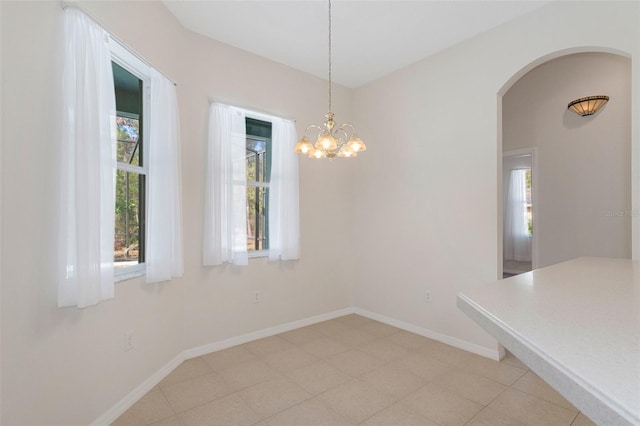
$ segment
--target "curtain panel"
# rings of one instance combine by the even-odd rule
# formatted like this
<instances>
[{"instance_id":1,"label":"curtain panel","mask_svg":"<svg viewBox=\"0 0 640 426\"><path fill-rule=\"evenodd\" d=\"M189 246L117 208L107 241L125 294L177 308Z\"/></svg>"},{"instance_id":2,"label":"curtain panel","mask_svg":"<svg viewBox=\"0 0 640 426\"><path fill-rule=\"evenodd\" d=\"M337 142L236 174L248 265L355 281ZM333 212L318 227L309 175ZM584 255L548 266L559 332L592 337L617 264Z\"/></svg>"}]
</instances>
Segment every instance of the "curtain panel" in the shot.
<instances>
[{"instance_id":1,"label":"curtain panel","mask_svg":"<svg viewBox=\"0 0 640 426\"><path fill-rule=\"evenodd\" d=\"M272 121L272 165L269 198L269 260L295 260L300 258L299 201L298 158L293 150L297 141L297 135L294 121L274 117Z\"/></svg>"},{"instance_id":2,"label":"curtain panel","mask_svg":"<svg viewBox=\"0 0 640 426\"><path fill-rule=\"evenodd\" d=\"M132 56L124 47L110 37L106 31L77 8L65 8L64 13L64 39L65 43L62 102L63 106L61 208L59 233L60 251L60 276L58 288L58 306L89 307L114 296L114 257L116 161L117 145L115 89L112 68L112 56ZM176 86L156 70L136 58L129 58L150 83L149 126L147 133L149 142L146 247L146 281L150 283L167 280L183 275L183 262L180 134Z\"/></svg>"},{"instance_id":3,"label":"curtain panel","mask_svg":"<svg viewBox=\"0 0 640 426\"><path fill-rule=\"evenodd\" d=\"M299 209L298 160L293 151L297 138L294 121L215 103L210 106L208 143L203 259L204 265L218 265L225 263L248 265L247 241L246 160L246 116L272 123L272 160L269 186L268 239L269 245L268 256L270 260L293 260L299 258Z\"/></svg>"},{"instance_id":4,"label":"curtain panel","mask_svg":"<svg viewBox=\"0 0 640 426\"><path fill-rule=\"evenodd\" d=\"M165 281L183 275L182 201L181 188L181 161L179 116L176 89L173 83L158 73L152 80L151 89L149 143L149 160L148 179L149 183L147 224L146 283Z\"/></svg>"},{"instance_id":5,"label":"curtain panel","mask_svg":"<svg viewBox=\"0 0 640 426\"><path fill-rule=\"evenodd\" d=\"M76 8L67 8L64 12L64 63L62 105L63 111L61 168L63 172L61 190L61 220L59 231L60 276L58 290L58 306L63 307L68 306L87 307L114 296L114 270L113 266L116 152L115 98L108 33Z\"/></svg>"},{"instance_id":6,"label":"curtain panel","mask_svg":"<svg viewBox=\"0 0 640 426\"><path fill-rule=\"evenodd\" d=\"M528 231L527 215L526 184L526 170L522 169L511 170L504 226L504 244L503 251L504 259L508 260L523 261L531 261L531 243Z\"/></svg>"},{"instance_id":7,"label":"curtain panel","mask_svg":"<svg viewBox=\"0 0 640 426\"><path fill-rule=\"evenodd\" d=\"M220 104L211 104L209 118L208 146L206 170L205 217L204 232L203 265L218 265L225 263L248 265L247 241L246 182L246 128L244 111L238 108Z\"/></svg>"}]
</instances>

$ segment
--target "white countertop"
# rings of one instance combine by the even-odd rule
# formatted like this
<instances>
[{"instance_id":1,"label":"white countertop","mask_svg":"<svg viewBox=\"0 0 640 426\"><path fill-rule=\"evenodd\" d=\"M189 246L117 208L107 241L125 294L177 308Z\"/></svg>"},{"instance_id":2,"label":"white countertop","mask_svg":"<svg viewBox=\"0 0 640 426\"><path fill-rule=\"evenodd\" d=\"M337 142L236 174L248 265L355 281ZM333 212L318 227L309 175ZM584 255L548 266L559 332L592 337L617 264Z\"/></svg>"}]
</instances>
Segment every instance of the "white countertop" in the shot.
<instances>
[{"instance_id":1,"label":"white countertop","mask_svg":"<svg viewBox=\"0 0 640 426\"><path fill-rule=\"evenodd\" d=\"M502 280L465 289L458 294L458 307L496 338L502 344L588 416L599 424L623 425L628 424L640 425L640 261L599 258L580 258Z\"/></svg>"}]
</instances>

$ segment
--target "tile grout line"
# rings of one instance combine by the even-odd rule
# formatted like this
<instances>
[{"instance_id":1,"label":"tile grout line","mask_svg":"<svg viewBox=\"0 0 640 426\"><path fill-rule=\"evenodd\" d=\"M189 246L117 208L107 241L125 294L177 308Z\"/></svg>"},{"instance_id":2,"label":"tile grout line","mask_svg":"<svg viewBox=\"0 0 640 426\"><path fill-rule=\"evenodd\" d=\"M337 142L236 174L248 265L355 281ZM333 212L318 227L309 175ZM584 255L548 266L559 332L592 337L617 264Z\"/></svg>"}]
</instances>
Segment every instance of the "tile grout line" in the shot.
<instances>
[{"instance_id":1,"label":"tile grout line","mask_svg":"<svg viewBox=\"0 0 640 426\"><path fill-rule=\"evenodd\" d=\"M579 410L578 412L573 419L570 424L570 426L572 426L576 421L581 412Z\"/></svg>"},{"instance_id":2,"label":"tile grout line","mask_svg":"<svg viewBox=\"0 0 640 426\"><path fill-rule=\"evenodd\" d=\"M244 390L257 385L265 383L275 379L267 379L267 380L260 382L244 387L235 390L229 393L216 397L212 399L195 405L187 409L180 411L176 411L164 393L164 392L160 386L158 386L159 390L163 393L167 402L170 407L174 412L174 416L178 417L184 413L203 406L230 396L239 393ZM175 383L182 383L203 376L197 376L190 379L184 380ZM224 381L228 386L229 384L221 375L220 380ZM240 395L236 395L244 402L246 402ZM262 417L256 413L255 413L258 417ZM215 370L214 373L219 374ZM212 373L208 373L204 375L211 374ZM164 419L160 419L156 421L163 420ZM181 420L179 421L183 424ZM241 363L237 365L241 365Z\"/></svg>"},{"instance_id":3,"label":"tile grout line","mask_svg":"<svg viewBox=\"0 0 640 426\"><path fill-rule=\"evenodd\" d=\"M414 355L445 364L449 367L447 371L438 373L428 379L412 372L408 367L400 366L421 380L421 385L412 391L397 398L395 396L378 389L379 391L392 398L392 402L357 423L362 424L384 411L403 402L411 395L430 385L453 393L458 397L483 407L463 424L466 425L488 408L491 404L508 390L512 390L568 411L573 410L541 397L514 387L530 370L506 361L501 364L523 371L509 386L492 378L464 368L465 361L450 363L436 359L444 353L433 352L439 356L433 358L428 355L429 344L414 347L402 345L392 338L405 330L400 329L387 334L377 335L364 329L372 323L360 323L352 324L348 321L338 321L345 329L337 332L342 340L334 338L337 334L326 330L318 330L318 335L311 340L298 343L290 341L281 334L275 335L291 346L291 350L296 348L317 358L308 365L302 365L291 371L296 371L317 363L326 363L348 378L347 382L335 384L317 394L308 391L287 374L288 372L273 368L266 362L266 358L282 351L263 354L253 352L249 348L245 348L255 359L242 361L229 367L218 370L214 369L205 358L206 354L195 358L200 358L210 370L182 380L171 383L166 386L182 383L213 374L225 383L230 385L222 375L222 371L240 366L253 361L260 361L277 373L278 377L274 377L237 389L231 386L232 391L179 412L178 413L159 382L157 388L174 415L155 420L156 423L174 416L179 424L186 425L180 416L189 411L235 394L259 419L255 424L265 422L283 412L315 399L330 412L344 419L355 420L336 411L319 397L352 380L370 385L363 377L370 373L396 364L403 359ZM242 396L240 392L255 386L279 379L283 379L294 384L308 395L303 400L264 417L256 412ZM485 404L473 400L446 386L435 383L439 378L456 371L480 377L488 381L505 386L498 394ZM356 375L344 372L329 361L331 357L350 351L356 351L380 362L377 367ZM320 339L329 339L343 346L339 352L326 356L320 356L303 346ZM369 351L362 349L383 340L405 351L402 355L390 358L376 355L375 351ZM346 343L341 341L349 338L349 331L355 331L366 334L372 339L361 341L359 334L353 334L355 343ZM577 412L569 424L575 423L581 412L576 408ZM437 424L441 424L422 413L415 413ZM430 338L418 335L430 342ZM340 317L329 321L335 321L345 317ZM312 327L323 322L307 326ZM395 354L391 351L385 354ZM410 339L406 343L411 344Z\"/></svg>"},{"instance_id":4,"label":"tile grout line","mask_svg":"<svg viewBox=\"0 0 640 426\"><path fill-rule=\"evenodd\" d=\"M177 419L177 414L173 406L159 385L157 385L157 388L167 404L170 407L173 414L170 416L165 417L160 419L158 419L150 423L147 423L147 426L162 420L165 420L172 417L176 417ZM182 424L181 420L179 418L178 421Z\"/></svg>"},{"instance_id":5,"label":"tile grout line","mask_svg":"<svg viewBox=\"0 0 640 426\"><path fill-rule=\"evenodd\" d=\"M553 402L540 397L521 390L516 388L514 388L508 387L514 391L516 391L545 402L555 406L556 407L569 411L574 411L574 410L560 405ZM575 408L580 415L581 411L576 407Z\"/></svg>"},{"instance_id":6,"label":"tile grout line","mask_svg":"<svg viewBox=\"0 0 640 426\"><path fill-rule=\"evenodd\" d=\"M533 394L521 389L513 388L513 385L512 385L508 387L514 390L536 398L549 403L566 410L572 411L574 410L561 405L554 402ZM578 408L574 406L574 407L578 412L579 415L581 412ZM532 370L528 370L526 371L531 372L535 374ZM560 394L561 397L566 400L566 398ZM556 392L558 392L554 390L556 389L550 388ZM567 400L572 406L571 402ZM520 380L521 376L518 380ZM551 387L550 385L547 386Z\"/></svg>"},{"instance_id":7,"label":"tile grout line","mask_svg":"<svg viewBox=\"0 0 640 426\"><path fill-rule=\"evenodd\" d=\"M269 416L264 418L260 421L256 423L256 424L274 417L278 414L298 406L313 399L317 398L322 394L334 388L331 388L319 394L315 395L311 395L310 397L291 406L283 409ZM318 402L322 404L328 410L342 418L346 418L342 414L338 413L321 399L318 399Z\"/></svg>"}]
</instances>

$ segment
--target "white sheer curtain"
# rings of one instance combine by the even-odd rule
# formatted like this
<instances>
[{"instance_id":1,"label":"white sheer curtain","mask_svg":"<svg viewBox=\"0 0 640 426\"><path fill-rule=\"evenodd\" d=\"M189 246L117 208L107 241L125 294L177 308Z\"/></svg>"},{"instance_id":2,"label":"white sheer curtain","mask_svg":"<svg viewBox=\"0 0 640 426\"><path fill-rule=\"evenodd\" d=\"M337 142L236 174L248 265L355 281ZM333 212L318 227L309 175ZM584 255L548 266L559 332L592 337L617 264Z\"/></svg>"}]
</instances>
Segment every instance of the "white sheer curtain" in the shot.
<instances>
[{"instance_id":1,"label":"white sheer curtain","mask_svg":"<svg viewBox=\"0 0 640 426\"><path fill-rule=\"evenodd\" d=\"M77 9L67 8L64 12L64 39L65 43L63 85L62 161L63 181L61 190L61 222L59 230L61 275L58 290L58 306L87 307L114 296L114 230L116 150L115 102L110 50L108 44L108 35L102 28Z\"/></svg>"},{"instance_id":2,"label":"white sheer curtain","mask_svg":"<svg viewBox=\"0 0 640 426\"><path fill-rule=\"evenodd\" d=\"M273 117L272 122L272 159L269 196L269 234L268 238L269 246L269 260L294 260L299 258L300 235L299 228L299 198L298 175L298 156L293 152L297 139L295 123L291 121Z\"/></svg>"},{"instance_id":3,"label":"white sheer curtain","mask_svg":"<svg viewBox=\"0 0 640 426\"><path fill-rule=\"evenodd\" d=\"M176 90L174 84L163 76L157 75L152 80L151 89L148 170L148 182L149 186L148 201L146 260L146 282L150 283L169 280L173 277L181 277L183 272L182 209L181 186L181 157L179 141L179 117Z\"/></svg>"},{"instance_id":4,"label":"white sheer curtain","mask_svg":"<svg viewBox=\"0 0 640 426\"><path fill-rule=\"evenodd\" d=\"M526 189L526 169L511 170L504 224L504 259L508 260L523 261L531 261L531 244L528 231Z\"/></svg>"},{"instance_id":5,"label":"white sheer curtain","mask_svg":"<svg viewBox=\"0 0 640 426\"><path fill-rule=\"evenodd\" d=\"M204 227L203 258L204 265L219 265L226 262L241 265L248 265L247 240L246 183L246 135L245 114L242 109L215 103L210 105L209 120L208 148L206 166L205 219Z\"/></svg>"}]
</instances>

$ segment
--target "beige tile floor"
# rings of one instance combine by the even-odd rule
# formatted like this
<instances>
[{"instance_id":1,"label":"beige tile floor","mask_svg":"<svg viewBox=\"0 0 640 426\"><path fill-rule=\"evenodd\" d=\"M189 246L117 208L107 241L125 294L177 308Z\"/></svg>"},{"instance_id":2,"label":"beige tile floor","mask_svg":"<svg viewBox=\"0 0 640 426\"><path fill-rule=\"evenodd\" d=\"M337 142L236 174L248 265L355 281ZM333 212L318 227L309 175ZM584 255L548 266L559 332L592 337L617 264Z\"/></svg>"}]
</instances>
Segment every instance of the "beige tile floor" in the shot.
<instances>
[{"instance_id":1,"label":"beige tile floor","mask_svg":"<svg viewBox=\"0 0 640 426\"><path fill-rule=\"evenodd\" d=\"M113 425L247 425L272 426L279 425L378 425L391 426L414 425L510 425L594 425L585 416L512 355L498 362L356 315L351 315L270 337L186 361L119 418Z\"/></svg>"}]
</instances>

